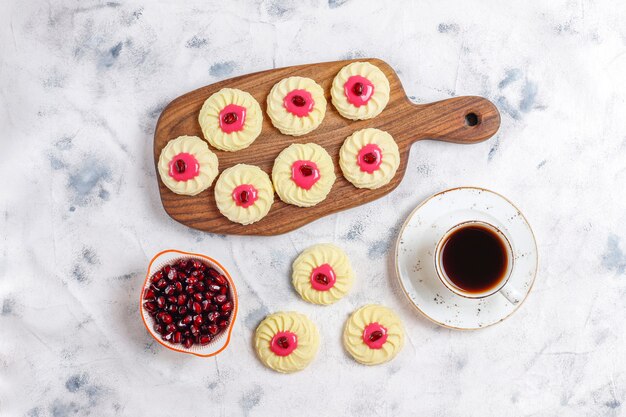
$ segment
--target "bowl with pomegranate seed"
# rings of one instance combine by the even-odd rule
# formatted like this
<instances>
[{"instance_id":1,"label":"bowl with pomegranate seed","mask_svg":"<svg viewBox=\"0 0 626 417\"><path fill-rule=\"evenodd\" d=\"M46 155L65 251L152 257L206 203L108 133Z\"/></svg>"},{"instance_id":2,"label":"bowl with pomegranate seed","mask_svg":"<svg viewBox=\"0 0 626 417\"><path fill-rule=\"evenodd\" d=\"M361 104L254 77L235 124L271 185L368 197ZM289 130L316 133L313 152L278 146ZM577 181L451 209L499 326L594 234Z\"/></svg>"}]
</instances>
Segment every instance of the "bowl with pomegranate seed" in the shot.
<instances>
[{"instance_id":1,"label":"bowl with pomegranate seed","mask_svg":"<svg viewBox=\"0 0 626 417\"><path fill-rule=\"evenodd\" d=\"M167 250L156 255L150 263L140 298L140 309L143 321L149 333L163 346L176 351L206 357L218 354L227 347L237 312L238 305L236 289L229 273L215 260L204 255L172 250Z\"/></svg>"}]
</instances>

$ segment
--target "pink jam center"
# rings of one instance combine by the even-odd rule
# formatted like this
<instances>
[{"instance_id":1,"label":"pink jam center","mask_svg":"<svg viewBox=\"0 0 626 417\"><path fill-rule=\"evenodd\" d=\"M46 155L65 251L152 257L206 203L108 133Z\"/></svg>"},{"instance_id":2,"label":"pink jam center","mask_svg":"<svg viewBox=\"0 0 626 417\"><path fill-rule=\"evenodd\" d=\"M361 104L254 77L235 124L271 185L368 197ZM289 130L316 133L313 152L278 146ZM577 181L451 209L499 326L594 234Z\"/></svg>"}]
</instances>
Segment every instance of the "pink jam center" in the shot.
<instances>
[{"instance_id":1,"label":"pink jam center","mask_svg":"<svg viewBox=\"0 0 626 417\"><path fill-rule=\"evenodd\" d=\"M328 264L323 264L313 269L310 277L310 281L313 289L320 291L327 291L334 286L336 280L336 276L332 267Z\"/></svg>"},{"instance_id":2,"label":"pink jam center","mask_svg":"<svg viewBox=\"0 0 626 417\"><path fill-rule=\"evenodd\" d=\"M353 75L344 83L344 92L348 101L352 104L357 107L367 104L374 92L374 84L366 78L358 75Z\"/></svg>"},{"instance_id":3,"label":"pink jam center","mask_svg":"<svg viewBox=\"0 0 626 417\"><path fill-rule=\"evenodd\" d=\"M258 198L258 192L256 188L250 184L243 184L238 186L234 189L232 193L232 197L235 202L237 206L247 208L251 206L255 203Z\"/></svg>"},{"instance_id":4,"label":"pink jam center","mask_svg":"<svg viewBox=\"0 0 626 417\"><path fill-rule=\"evenodd\" d=\"M291 332L285 331L277 332L271 340L270 343L270 348L275 355L282 356L287 356L293 352L297 347L297 335Z\"/></svg>"},{"instance_id":5,"label":"pink jam center","mask_svg":"<svg viewBox=\"0 0 626 417\"><path fill-rule=\"evenodd\" d=\"M233 104L229 104L223 108L220 112L219 117L219 122L221 130L227 134L232 132L241 131L244 127L245 120L246 116L246 108L244 107Z\"/></svg>"},{"instance_id":6,"label":"pink jam center","mask_svg":"<svg viewBox=\"0 0 626 417\"><path fill-rule=\"evenodd\" d=\"M382 151L378 145L374 144L367 144L360 150L357 156L357 163L359 166L361 171L366 172L370 174L378 170L382 162Z\"/></svg>"},{"instance_id":7,"label":"pink jam center","mask_svg":"<svg viewBox=\"0 0 626 417\"><path fill-rule=\"evenodd\" d=\"M362 338L364 342L369 348L374 349L378 349L382 348L388 337L387 333L387 329L378 323L374 322L367 325L364 330Z\"/></svg>"},{"instance_id":8,"label":"pink jam center","mask_svg":"<svg viewBox=\"0 0 626 417\"><path fill-rule=\"evenodd\" d=\"M187 181L199 175L200 166L196 158L192 154L186 153L180 153L175 155L169 163L169 174L175 181Z\"/></svg>"},{"instance_id":9,"label":"pink jam center","mask_svg":"<svg viewBox=\"0 0 626 417\"><path fill-rule=\"evenodd\" d=\"M314 162L306 160L297 160L292 165L292 179L297 186L306 190L309 190L320 178L320 172Z\"/></svg>"},{"instance_id":10,"label":"pink jam center","mask_svg":"<svg viewBox=\"0 0 626 417\"><path fill-rule=\"evenodd\" d=\"M315 104L315 103L310 93L306 90L297 89L290 92L285 96L284 101L284 106L286 110L295 115L299 117L303 117L308 115L312 110Z\"/></svg>"}]
</instances>

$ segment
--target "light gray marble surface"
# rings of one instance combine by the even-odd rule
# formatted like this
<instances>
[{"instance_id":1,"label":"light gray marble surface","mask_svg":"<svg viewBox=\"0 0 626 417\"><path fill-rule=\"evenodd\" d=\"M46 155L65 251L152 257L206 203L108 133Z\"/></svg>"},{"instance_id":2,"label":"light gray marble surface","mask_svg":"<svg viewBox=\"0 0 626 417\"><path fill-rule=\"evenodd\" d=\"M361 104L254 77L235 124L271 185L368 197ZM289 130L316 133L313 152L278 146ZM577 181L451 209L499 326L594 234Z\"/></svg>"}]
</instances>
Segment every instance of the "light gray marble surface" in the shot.
<instances>
[{"instance_id":1,"label":"light gray marble surface","mask_svg":"<svg viewBox=\"0 0 626 417\"><path fill-rule=\"evenodd\" d=\"M623 1L577 0L502 2L310 0L222 1L4 1L0 2L0 312L0 415L4 417L284 415L471 416L626 416L626 196L626 5ZM503 124L495 139L470 147L426 141L413 146L405 179L395 192L373 203L325 218L290 234L268 238L216 236L191 230L169 219L160 205L151 150L154 125L166 102L187 91L225 78L268 68L364 56L384 58L397 70L407 92L418 104L465 94L484 95L499 105ZM413 311L399 289L393 271L392 248L401 222L415 205L434 192L461 185L481 186L503 193L520 207L533 227L538 240L540 263L535 289L519 311L503 323L479 332L460 332L437 327ZM230 347L216 358L201 359L166 351L146 333L137 310L138 292L150 257L166 247L202 252L221 260L237 279L241 308ZM275 374L256 361L251 343L253 329L267 313L285 309L303 311L318 323L323 340L318 357L307 370L290 376ZM289 285L290 264L299 251L316 242L333 242L347 249L358 275L351 295L333 307L316 307L300 300ZM368 302L381 302L396 309L406 324L408 341L394 362L373 368L358 365L344 353L339 339L343 323L350 311Z\"/></svg>"}]
</instances>

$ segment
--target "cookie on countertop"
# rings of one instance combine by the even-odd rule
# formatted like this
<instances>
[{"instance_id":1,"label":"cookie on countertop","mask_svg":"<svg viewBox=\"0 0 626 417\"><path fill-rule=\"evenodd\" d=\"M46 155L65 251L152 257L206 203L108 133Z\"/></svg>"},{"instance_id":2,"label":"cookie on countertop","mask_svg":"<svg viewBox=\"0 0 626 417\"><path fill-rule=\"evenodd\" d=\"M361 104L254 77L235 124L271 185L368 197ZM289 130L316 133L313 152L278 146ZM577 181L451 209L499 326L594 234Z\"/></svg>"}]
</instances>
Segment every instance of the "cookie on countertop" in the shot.
<instances>
[{"instance_id":1,"label":"cookie on countertop","mask_svg":"<svg viewBox=\"0 0 626 417\"><path fill-rule=\"evenodd\" d=\"M392 360L402 348L404 343L404 330L400 318L390 309L384 306L371 304L361 307L350 316L345 326L343 336L343 343L346 350L357 362L367 365L377 365Z\"/></svg>"},{"instance_id":2,"label":"cookie on countertop","mask_svg":"<svg viewBox=\"0 0 626 417\"><path fill-rule=\"evenodd\" d=\"M307 367L314 359L319 347L320 337L316 325L305 315L295 312L279 312L267 316L256 329L254 342L257 355L264 365L278 372L289 373L299 371Z\"/></svg>"},{"instance_id":3,"label":"cookie on countertop","mask_svg":"<svg viewBox=\"0 0 626 417\"><path fill-rule=\"evenodd\" d=\"M292 267L292 282L294 287L303 299L314 304L327 305L337 302L347 294L352 287L353 279L353 271L347 255L342 249L332 244L316 244L303 251L295 260Z\"/></svg>"}]
</instances>

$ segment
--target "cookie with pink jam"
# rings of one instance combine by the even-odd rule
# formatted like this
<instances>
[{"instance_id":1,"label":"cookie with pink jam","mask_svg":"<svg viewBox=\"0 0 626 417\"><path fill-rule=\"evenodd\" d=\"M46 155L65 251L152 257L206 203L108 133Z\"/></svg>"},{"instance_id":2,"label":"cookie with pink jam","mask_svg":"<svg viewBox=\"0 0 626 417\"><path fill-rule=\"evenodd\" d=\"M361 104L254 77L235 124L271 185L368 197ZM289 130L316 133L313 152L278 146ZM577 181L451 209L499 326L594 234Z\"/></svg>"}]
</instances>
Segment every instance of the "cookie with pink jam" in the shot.
<instances>
[{"instance_id":1,"label":"cookie with pink jam","mask_svg":"<svg viewBox=\"0 0 626 417\"><path fill-rule=\"evenodd\" d=\"M292 266L292 282L295 289L305 301L316 304L327 305L337 302L347 294L352 286L354 274L348 257L342 249L332 244L317 244L306 249L297 257Z\"/></svg>"},{"instance_id":2,"label":"cookie with pink jam","mask_svg":"<svg viewBox=\"0 0 626 417\"><path fill-rule=\"evenodd\" d=\"M388 184L395 175L400 163L400 156L398 147L392 136L387 132L373 128L367 128L355 132L345 140L340 150L340 166L345 178L358 188L376 189Z\"/></svg>"},{"instance_id":3,"label":"cookie with pink jam","mask_svg":"<svg viewBox=\"0 0 626 417\"><path fill-rule=\"evenodd\" d=\"M274 126L286 135L299 136L311 132L321 124L324 118L327 104L322 87L313 80L309 78L293 76L282 80L273 86L267 98L267 112Z\"/></svg>"},{"instance_id":4,"label":"cookie with pink jam","mask_svg":"<svg viewBox=\"0 0 626 417\"><path fill-rule=\"evenodd\" d=\"M165 186L175 193L183 195L196 195L211 186L218 173L218 158L208 147L206 142L195 136L181 136L168 142L161 152L158 164L158 172Z\"/></svg>"},{"instance_id":5,"label":"cookie with pink jam","mask_svg":"<svg viewBox=\"0 0 626 417\"><path fill-rule=\"evenodd\" d=\"M330 191L336 179L332 158L324 148L314 143L306 144L293 144L282 151L275 160L272 171L272 181L279 197L286 203L302 207L314 206L325 199Z\"/></svg>"},{"instance_id":6,"label":"cookie with pink jam","mask_svg":"<svg viewBox=\"0 0 626 417\"><path fill-rule=\"evenodd\" d=\"M389 101L390 89L389 81L383 72L377 67L367 62L354 62L342 68L333 80L331 91L332 103L341 115L345 118L353 120L362 120L374 118L383 111Z\"/></svg>"},{"instance_id":7,"label":"cookie with pink jam","mask_svg":"<svg viewBox=\"0 0 626 417\"><path fill-rule=\"evenodd\" d=\"M344 328L343 339L344 347L357 362L367 365L377 365L392 360L404 346L404 330L400 318L390 309L384 306L371 304L361 307L350 316Z\"/></svg>"},{"instance_id":8,"label":"cookie with pink jam","mask_svg":"<svg viewBox=\"0 0 626 417\"><path fill-rule=\"evenodd\" d=\"M237 151L248 147L254 142L261 132L263 115L259 104L252 95L244 91L231 88L224 88L210 96L204 103L199 113L198 119L205 139L215 148L226 151Z\"/></svg>"},{"instance_id":9,"label":"cookie with pink jam","mask_svg":"<svg viewBox=\"0 0 626 417\"><path fill-rule=\"evenodd\" d=\"M289 373L299 371L307 367L313 360L318 351L320 338L317 326L305 315L295 312L279 312L268 316L256 328L254 344L257 355L264 365L278 372Z\"/></svg>"},{"instance_id":10,"label":"cookie with pink jam","mask_svg":"<svg viewBox=\"0 0 626 417\"><path fill-rule=\"evenodd\" d=\"M217 206L220 212L231 221L245 225L257 222L267 215L274 201L274 191L272 183L268 175L258 167L244 164L239 164L223 171L217 181L215 187L215 198Z\"/></svg>"}]
</instances>

